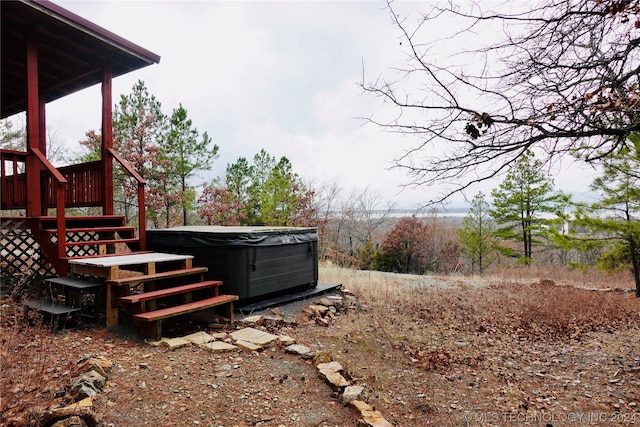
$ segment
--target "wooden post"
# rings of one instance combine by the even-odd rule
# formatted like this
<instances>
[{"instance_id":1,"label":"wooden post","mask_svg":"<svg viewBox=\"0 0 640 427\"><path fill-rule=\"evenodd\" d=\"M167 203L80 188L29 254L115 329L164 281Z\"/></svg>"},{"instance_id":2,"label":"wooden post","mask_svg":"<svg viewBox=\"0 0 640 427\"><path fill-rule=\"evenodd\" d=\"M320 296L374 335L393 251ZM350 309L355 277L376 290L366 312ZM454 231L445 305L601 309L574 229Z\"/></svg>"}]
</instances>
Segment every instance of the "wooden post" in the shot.
<instances>
[{"instance_id":1,"label":"wooden post","mask_svg":"<svg viewBox=\"0 0 640 427\"><path fill-rule=\"evenodd\" d=\"M46 104L44 94L39 94L38 107L38 118L39 138L38 145L39 149L46 158L47 149L46 132ZM52 186L55 185L56 189L44 189L44 191L48 193L50 191L55 192L57 196L60 196L60 192L57 183L48 180L44 182L50 182ZM44 205L41 208L41 214L45 217L48 213L48 207ZM41 163L38 163L39 166L38 171L38 175L40 178L43 167ZM62 206L64 206L64 198L62 201ZM61 194L64 196L64 189ZM65 257L64 253L60 256ZM42 181L40 181L40 185L42 186Z\"/></svg>"},{"instance_id":2,"label":"wooden post","mask_svg":"<svg viewBox=\"0 0 640 427\"><path fill-rule=\"evenodd\" d=\"M40 110L39 91L37 39L36 30L33 25L25 24L26 58L27 101L26 116L26 125L28 151L33 148L38 149L40 145L40 119L39 114ZM31 152L27 157L26 168L27 200L27 217L36 217L41 215L41 195L40 172L40 164L38 160Z\"/></svg>"},{"instance_id":3,"label":"wooden post","mask_svg":"<svg viewBox=\"0 0 640 427\"><path fill-rule=\"evenodd\" d=\"M103 189L102 198L104 215L114 215L114 197L113 174L113 160L107 150L113 147L112 99L112 69L110 63L103 66L102 91L102 117L101 156L103 164Z\"/></svg>"}]
</instances>

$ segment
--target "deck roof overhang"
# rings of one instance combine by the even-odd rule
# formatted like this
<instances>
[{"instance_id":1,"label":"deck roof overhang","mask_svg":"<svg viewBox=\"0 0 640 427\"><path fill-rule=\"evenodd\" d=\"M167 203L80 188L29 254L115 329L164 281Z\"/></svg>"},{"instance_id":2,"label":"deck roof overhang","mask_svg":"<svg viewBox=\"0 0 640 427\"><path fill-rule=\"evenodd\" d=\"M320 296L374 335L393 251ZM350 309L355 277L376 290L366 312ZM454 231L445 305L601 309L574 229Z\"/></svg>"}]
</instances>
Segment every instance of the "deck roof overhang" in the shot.
<instances>
[{"instance_id":1,"label":"deck roof overhang","mask_svg":"<svg viewBox=\"0 0 640 427\"><path fill-rule=\"evenodd\" d=\"M38 59L38 78L40 95L46 103L102 82L104 65L110 65L113 78L158 62L159 56L51 2L42 0L29 1L25 0L14 1L0 1L1 31L1 75L0 118L4 118L26 110L27 104L26 38L27 26L31 25L36 32Z\"/></svg>"}]
</instances>

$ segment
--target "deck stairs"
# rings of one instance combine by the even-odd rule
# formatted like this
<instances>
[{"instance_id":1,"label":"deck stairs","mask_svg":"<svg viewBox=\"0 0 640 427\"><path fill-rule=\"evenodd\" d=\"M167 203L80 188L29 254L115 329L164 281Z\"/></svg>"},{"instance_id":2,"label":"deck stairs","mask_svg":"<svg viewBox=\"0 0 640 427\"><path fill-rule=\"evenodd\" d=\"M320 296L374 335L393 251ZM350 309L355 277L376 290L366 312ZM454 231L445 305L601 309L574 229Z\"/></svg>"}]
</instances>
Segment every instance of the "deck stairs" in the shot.
<instances>
[{"instance_id":1,"label":"deck stairs","mask_svg":"<svg viewBox=\"0 0 640 427\"><path fill-rule=\"evenodd\" d=\"M55 328L71 318L76 322L84 321L101 322L103 311L107 327L118 325L119 310L123 311L142 332L144 336L157 340L161 338L163 320L217 307L223 310L221 315L229 321L233 322L233 302L239 299L237 295L225 295L220 293L221 281L203 280L207 269L203 267L192 267L192 256L167 254L152 252L131 252L68 258L70 277L46 279L50 297L47 301L28 301L24 303L26 317L32 309L49 314ZM92 240L102 246L121 242L109 235L99 240ZM120 229L103 232L120 234ZM119 226L105 225L109 230ZM77 227L79 231L87 227Z\"/></svg>"},{"instance_id":2,"label":"deck stairs","mask_svg":"<svg viewBox=\"0 0 640 427\"><path fill-rule=\"evenodd\" d=\"M126 226L124 215L100 215L98 216L69 216L65 218L65 237L66 257L57 256L58 247L57 243L59 238L56 217L50 216L39 217L31 219L31 231L39 243L42 250L53 265L58 275L63 276L68 272L68 261L75 257L104 255L119 252L135 252L140 248L139 239L136 235L134 227Z\"/></svg>"}]
</instances>

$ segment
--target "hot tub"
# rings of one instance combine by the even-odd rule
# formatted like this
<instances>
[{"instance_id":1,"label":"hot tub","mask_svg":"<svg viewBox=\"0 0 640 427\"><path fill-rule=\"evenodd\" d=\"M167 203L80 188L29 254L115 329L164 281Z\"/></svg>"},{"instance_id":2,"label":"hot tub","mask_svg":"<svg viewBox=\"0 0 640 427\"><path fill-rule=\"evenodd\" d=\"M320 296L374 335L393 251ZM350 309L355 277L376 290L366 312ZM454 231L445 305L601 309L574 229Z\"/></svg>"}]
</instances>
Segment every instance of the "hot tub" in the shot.
<instances>
[{"instance_id":1,"label":"hot tub","mask_svg":"<svg viewBox=\"0 0 640 427\"><path fill-rule=\"evenodd\" d=\"M169 253L194 255L193 265L207 267L206 280L223 280L222 292L240 296L239 306L275 296L314 287L318 284L318 270L317 247L318 237L317 228L276 227L184 226L165 229L147 230L147 249L155 251Z\"/></svg>"}]
</instances>

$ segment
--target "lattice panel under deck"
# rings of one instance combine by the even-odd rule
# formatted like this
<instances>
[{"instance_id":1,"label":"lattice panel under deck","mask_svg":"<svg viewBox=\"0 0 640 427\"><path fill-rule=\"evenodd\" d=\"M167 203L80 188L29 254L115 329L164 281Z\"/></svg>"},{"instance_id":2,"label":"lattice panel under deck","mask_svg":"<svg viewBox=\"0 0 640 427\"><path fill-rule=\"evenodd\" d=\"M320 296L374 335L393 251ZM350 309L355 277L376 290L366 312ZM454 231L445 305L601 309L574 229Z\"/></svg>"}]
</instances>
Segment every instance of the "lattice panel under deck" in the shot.
<instances>
[{"instance_id":1,"label":"lattice panel under deck","mask_svg":"<svg viewBox=\"0 0 640 427\"><path fill-rule=\"evenodd\" d=\"M14 278L31 275L45 277L55 276L55 270L42 251L39 244L33 236L26 220L10 219L2 219L0 233L0 269L3 277Z\"/></svg>"}]
</instances>

